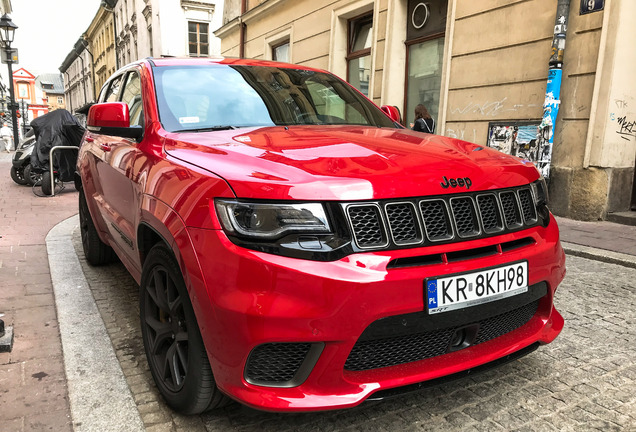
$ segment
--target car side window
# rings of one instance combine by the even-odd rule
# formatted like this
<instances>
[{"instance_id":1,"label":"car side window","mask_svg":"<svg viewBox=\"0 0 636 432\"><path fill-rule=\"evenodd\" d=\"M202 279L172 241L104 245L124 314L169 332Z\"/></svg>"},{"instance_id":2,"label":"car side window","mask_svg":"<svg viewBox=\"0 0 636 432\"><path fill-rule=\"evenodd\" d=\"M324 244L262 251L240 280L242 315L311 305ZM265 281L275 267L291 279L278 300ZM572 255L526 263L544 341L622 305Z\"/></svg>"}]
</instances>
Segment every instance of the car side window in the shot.
<instances>
[{"instance_id":1,"label":"car side window","mask_svg":"<svg viewBox=\"0 0 636 432\"><path fill-rule=\"evenodd\" d=\"M130 126L144 126L144 122L143 107L141 91L141 83L139 75L135 70L127 74L121 100L123 102L128 104L130 116Z\"/></svg>"},{"instance_id":2,"label":"car side window","mask_svg":"<svg viewBox=\"0 0 636 432\"><path fill-rule=\"evenodd\" d=\"M105 102L115 102L119 101L119 92L120 94L122 76L120 75L112 80L107 91L105 98Z\"/></svg>"}]
</instances>

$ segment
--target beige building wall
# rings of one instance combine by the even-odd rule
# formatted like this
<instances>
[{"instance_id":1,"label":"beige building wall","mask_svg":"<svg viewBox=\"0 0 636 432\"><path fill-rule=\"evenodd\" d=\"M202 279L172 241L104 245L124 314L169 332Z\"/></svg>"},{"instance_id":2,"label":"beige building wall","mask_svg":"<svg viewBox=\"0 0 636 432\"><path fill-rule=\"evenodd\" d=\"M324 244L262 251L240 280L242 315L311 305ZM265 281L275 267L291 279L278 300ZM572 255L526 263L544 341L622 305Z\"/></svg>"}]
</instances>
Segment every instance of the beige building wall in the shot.
<instances>
[{"instance_id":1,"label":"beige building wall","mask_svg":"<svg viewBox=\"0 0 636 432\"><path fill-rule=\"evenodd\" d=\"M579 2L571 1L564 61L560 108L554 131L554 142L551 169L551 206L557 214L582 219L605 218L608 212L629 209L636 154L636 136L627 132L636 130L636 81L636 53L632 47L636 37L636 2L629 0L606 0L604 11L579 15ZM445 35L444 58L437 133L487 145L489 122L542 121L557 3L543 0L489 0L477 1L449 0ZM372 74L369 90L370 98L379 105L385 104L403 107L405 99L407 0L248 0L246 13L240 15L240 0L228 0L225 11L234 11L238 16L225 15L226 24L215 33L222 39L222 55L238 56L240 51L241 25L245 24L244 42L245 58L270 59L271 46L282 38L290 38L291 62L326 69L346 78L347 20L373 10Z\"/></svg>"},{"instance_id":2,"label":"beige building wall","mask_svg":"<svg viewBox=\"0 0 636 432\"><path fill-rule=\"evenodd\" d=\"M99 96L100 89L108 78L116 71L116 64L114 39L113 14L101 7L93 19L84 36L89 43L90 51L93 55L94 81L95 88L94 89L95 99Z\"/></svg>"}]
</instances>

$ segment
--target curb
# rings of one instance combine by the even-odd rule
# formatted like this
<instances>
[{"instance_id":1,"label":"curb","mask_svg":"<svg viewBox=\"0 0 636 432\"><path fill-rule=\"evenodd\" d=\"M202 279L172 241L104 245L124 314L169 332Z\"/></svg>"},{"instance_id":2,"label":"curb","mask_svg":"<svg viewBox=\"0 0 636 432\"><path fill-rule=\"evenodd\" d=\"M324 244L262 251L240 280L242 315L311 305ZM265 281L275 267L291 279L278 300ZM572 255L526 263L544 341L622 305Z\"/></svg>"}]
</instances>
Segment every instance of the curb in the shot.
<instances>
[{"instance_id":1,"label":"curb","mask_svg":"<svg viewBox=\"0 0 636 432\"><path fill-rule=\"evenodd\" d=\"M572 243L566 242L561 242L562 247L566 254L604 262L623 266L636 269L636 256L621 253Z\"/></svg>"},{"instance_id":2,"label":"curb","mask_svg":"<svg viewBox=\"0 0 636 432\"><path fill-rule=\"evenodd\" d=\"M92 294L83 272L72 242L72 234L79 223L77 215L56 225L46 236L46 244L62 343L65 369L74 430L99 431L144 431L144 426Z\"/></svg>"}]
</instances>

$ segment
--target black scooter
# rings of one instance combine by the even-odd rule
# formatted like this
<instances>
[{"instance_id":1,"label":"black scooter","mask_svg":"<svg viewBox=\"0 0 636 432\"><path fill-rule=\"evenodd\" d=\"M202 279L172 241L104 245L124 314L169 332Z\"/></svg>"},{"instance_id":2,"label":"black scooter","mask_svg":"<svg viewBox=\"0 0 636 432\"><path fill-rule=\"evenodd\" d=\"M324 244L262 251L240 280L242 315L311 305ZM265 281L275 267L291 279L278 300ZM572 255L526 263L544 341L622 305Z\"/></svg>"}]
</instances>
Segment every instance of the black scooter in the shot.
<instances>
[{"instance_id":1,"label":"black scooter","mask_svg":"<svg viewBox=\"0 0 636 432\"><path fill-rule=\"evenodd\" d=\"M14 182L20 185L27 185L32 186L39 183L42 179L42 175L33 171L31 163L31 155L34 149L36 142L34 132L31 128L27 133L23 139L19 144L13 156L10 172L11 177Z\"/></svg>"}]
</instances>

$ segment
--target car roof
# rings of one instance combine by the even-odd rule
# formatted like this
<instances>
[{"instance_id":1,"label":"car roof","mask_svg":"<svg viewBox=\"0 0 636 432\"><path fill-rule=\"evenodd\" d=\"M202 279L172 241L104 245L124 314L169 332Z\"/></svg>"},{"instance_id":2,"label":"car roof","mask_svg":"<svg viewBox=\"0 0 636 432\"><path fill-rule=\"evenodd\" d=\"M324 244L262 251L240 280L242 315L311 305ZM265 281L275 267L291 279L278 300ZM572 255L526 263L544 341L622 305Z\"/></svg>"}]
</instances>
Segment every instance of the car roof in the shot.
<instances>
[{"instance_id":1,"label":"car roof","mask_svg":"<svg viewBox=\"0 0 636 432\"><path fill-rule=\"evenodd\" d=\"M219 57L191 58L193 57L172 57L150 58L145 59L156 67L181 66L199 66L215 64L224 65L264 66L271 67L288 68L308 70L318 72L325 72L324 70L301 65L264 60L234 58L217 56Z\"/></svg>"}]
</instances>

